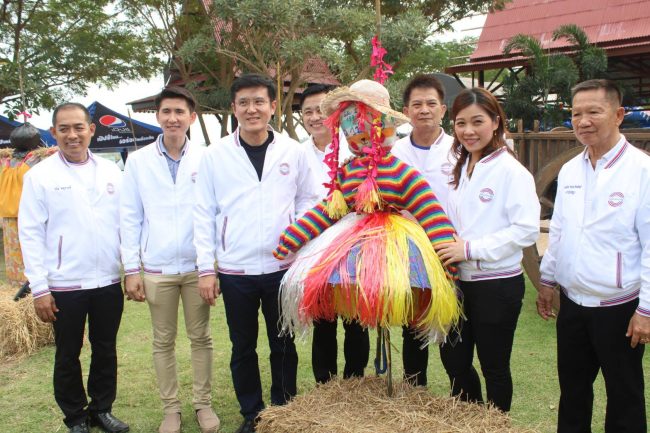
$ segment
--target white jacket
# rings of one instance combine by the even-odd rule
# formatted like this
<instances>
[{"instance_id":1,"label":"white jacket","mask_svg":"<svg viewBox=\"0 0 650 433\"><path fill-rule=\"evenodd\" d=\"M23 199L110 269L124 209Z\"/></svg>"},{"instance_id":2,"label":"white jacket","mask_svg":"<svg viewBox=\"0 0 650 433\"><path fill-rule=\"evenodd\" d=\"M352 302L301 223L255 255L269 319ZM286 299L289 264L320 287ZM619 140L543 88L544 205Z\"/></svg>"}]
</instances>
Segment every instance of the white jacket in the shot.
<instances>
[{"instance_id":1,"label":"white jacket","mask_svg":"<svg viewBox=\"0 0 650 433\"><path fill-rule=\"evenodd\" d=\"M416 154L416 150L412 144L410 135L399 140L392 146L391 153L401 160L415 168L424 176L444 210L447 211L447 205L449 192L452 187L449 183L453 177L453 170L456 163L456 158L452 151L453 137L448 135L442 129L439 136L429 149L426 163L422 164Z\"/></svg>"},{"instance_id":2,"label":"white jacket","mask_svg":"<svg viewBox=\"0 0 650 433\"><path fill-rule=\"evenodd\" d=\"M308 150L307 154L309 162L311 166L312 174L316 177L317 186L319 189L319 199L323 199L327 197L329 189L323 185L331 181L329 174L329 167L324 163L325 155L332 151L332 147L331 143L327 145L324 152L320 151L316 146L311 136L303 144L307 146ZM341 166L345 160L352 156L352 154L342 133L340 135L340 142L338 162Z\"/></svg>"},{"instance_id":3,"label":"white jacket","mask_svg":"<svg viewBox=\"0 0 650 433\"><path fill-rule=\"evenodd\" d=\"M218 271L222 273L258 275L283 270L290 266L292 258L282 261L275 259L272 253L283 230L318 201L318 188L307 157L307 147L274 131L274 141L267 147L261 182L240 141L238 128L234 133L211 145L207 150L200 166L197 182L197 200L194 210L194 241L198 258L199 275L214 273L215 258L218 263Z\"/></svg>"},{"instance_id":4,"label":"white jacket","mask_svg":"<svg viewBox=\"0 0 650 433\"><path fill-rule=\"evenodd\" d=\"M629 144L623 135L616 146L597 162L602 165L595 174L596 182L590 209L585 211L586 170L592 170L586 151L566 163L561 170L558 179L558 186L549 237L549 246L543 258L541 267L542 283L549 286L560 284L568 297L578 304L591 307L617 305L639 297L638 313L650 317L650 156Z\"/></svg>"},{"instance_id":5,"label":"white jacket","mask_svg":"<svg viewBox=\"0 0 650 433\"><path fill-rule=\"evenodd\" d=\"M82 185L69 164L60 153L54 154L27 172L25 176L19 211L19 234L26 271L34 299L54 291L65 291L103 287L120 281L119 232L119 198L123 174L114 163L93 155L89 151L90 159L88 163L96 166L95 196L89 196L86 188Z\"/></svg>"},{"instance_id":6,"label":"white jacket","mask_svg":"<svg viewBox=\"0 0 650 433\"><path fill-rule=\"evenodd\" d=\"M521 274L522 248L534 244L539 234L540 207L533 178L529 171L508 153L505 146L485 157L475 164L471 178L467 177L467 161L463 168L458 188L450 191L448 206L448 214L459 235L465 242L465 261L459 263L460 279L464 281L473 281L508 277Z\"/></svg>"},{"instance_id":7,"label":"white jacket","mask_svg":"<svg viewBox=\"0 0 650 433\"><path fill-rule=\"evenodd\" d=\"M162 134L156 141L130 154L125 167L123 188L121 194L120 218L122 259L126 275L138 273L142 262L145 273L162 274L176 274L190 272L196 270L196 254L193 242L193 207L195 203L195 188L199 165L205 149L186 140L184 152L179 165L175 184L172 178L165 155L160 150Z\"/></svg>"}]
</instances>

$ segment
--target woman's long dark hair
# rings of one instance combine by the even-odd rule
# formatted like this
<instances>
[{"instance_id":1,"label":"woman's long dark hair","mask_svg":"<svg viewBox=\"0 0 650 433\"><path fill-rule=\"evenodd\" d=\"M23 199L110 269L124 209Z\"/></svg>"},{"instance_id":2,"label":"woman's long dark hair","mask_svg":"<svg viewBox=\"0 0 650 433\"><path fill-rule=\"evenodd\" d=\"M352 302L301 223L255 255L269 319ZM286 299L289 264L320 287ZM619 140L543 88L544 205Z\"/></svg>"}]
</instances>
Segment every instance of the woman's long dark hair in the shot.
<instances>
[{"instance_id":1,"label":"woman's long dark hair","mask_svg":"<svg viewBox=\"0 0 650 433\"><path fill-rule=\"evenodd\" d=\"M506 144L504 137L505 129L505 115L503 110L494 96L488 91L482 88L472 88L461 91L455 99L451 111L451 117L454 123L459 112L472 105L476 104L488 114L492 120L498 124L492 139L488 145L483 149L481 157L482 158L497 150ZM458 187L463 166L467 160L469 153L461 143L456 135L454 127L454 142L451 149L457 158L457 162L453 171L453 177L451 184L456 188Z\"/></svg>"}]
</instances>

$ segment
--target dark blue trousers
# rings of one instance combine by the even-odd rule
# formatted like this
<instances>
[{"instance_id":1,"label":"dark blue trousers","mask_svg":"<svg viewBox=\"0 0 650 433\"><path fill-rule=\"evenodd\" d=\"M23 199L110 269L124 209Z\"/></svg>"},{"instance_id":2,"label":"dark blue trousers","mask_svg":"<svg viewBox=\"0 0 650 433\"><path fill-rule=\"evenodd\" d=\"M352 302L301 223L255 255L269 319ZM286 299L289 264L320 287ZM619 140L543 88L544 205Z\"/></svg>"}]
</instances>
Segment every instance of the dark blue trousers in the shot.
<instances>
[{"instance_id":1,"label":"dark blue trousers","mask_svg":"<svg viewBox=\"0 0 650 433\"><path fill-rule=\"evenodd\" d=\"M337 376L337 320L331 321L320 320L314 322L312 349L312 366L315 378L318 383L325 383L333 376ZM344 342L344 353L345 361L343 378L358 377L363 377L369 358L369 337L368 330L355 321L351 322L343 321L345 333Z\"/></svg>"},{"instance_id":2,"label":"dark blue trousers","mask_svg":"<svg viewBox=\"0 0 650 433\"><path fill-rule=\"evenodd\" d=\"M110 412L116 396L117 373L116 339L123 310L124 298L120 283L116 283L102 288L61 292L51 292L59 311L53 324L56 348L53 381L55 398L65 417L64 422L69 427L82 423L90 413ZM87 385L89 403L84 389L81 366L79 358L83 343L86 321L88 319L89 339L91 346L91 359Z\"/></svg>"},{"instance_id":3,"label":"dark blue trousers","mask_svg":"<svg viewBox=\"0 0 650 433\"><path fill-rule=\"evenodd\" d=\"M447 343L440 346L441 359L452 384L452 394L466 401L483 402L481 384L478 374L473 366L474 348L476 349L482 372L486 382L487 400L505 413L510 410L513 392L513 386L510 368L510 360L518 318L521 310L525 287L523 274L512 277L472 282L460 281L460 288L463 294L463 307L467 320L463 322L460 337L452 335L451 340L459 340L454 344Z\"/></svg>"},{"instance_id":4,"label":"dark blue trousers","mask_svg":"<svg viewBox=\"0 0 650 433\"><path fill-rule=\"evenodd\" d=\"M256 352L258 335L258 311L261 305L263 315L265 320L270 350L271 380L271 403L275 405L285 404L290 398L296 395L296 381L298 357L292 337L286 336L280 337L278 325L279 314L278 297L279 285L285 271L261 275L239 275L219 274L220 286L223 297L232 348L230 367L235 391L240 407L240 412L246 419L253 420L264 407L258 357Z\"/></svg>"},{"instance_id":5,"label":"dark blue trousers","mask_svg":"<svg viewBox=\"0 0 650 433\"><path fill-rule=\"evenodd\" d=\"M405 380L415 386L427 386L427 372L429 353L429 346L422 347L423 341L416 338L416 331L409 327L403 326L403 339L402 356Z\"/></svg>"},{"instance_id":6,"label":"dark blue trousers","mask_svg":"<svg viewBox=\"0 0 650 433\"><path fill-rule=\"evenodd\" d=\"M645 345L639 344L634 350L630 346L630 338L625 337L628 324L638 305L638 300L615 306L601 307L586 307L576 304L562 293L560 309L557 320L557 338L558 372L561 393L558 420L558 433L590 433L594 398L593 385L599 371L603 374L607 397L605 428L605 433L645 433L647 429L644 392L644 377L642 363Z\"/></svg>"}]
</instances>

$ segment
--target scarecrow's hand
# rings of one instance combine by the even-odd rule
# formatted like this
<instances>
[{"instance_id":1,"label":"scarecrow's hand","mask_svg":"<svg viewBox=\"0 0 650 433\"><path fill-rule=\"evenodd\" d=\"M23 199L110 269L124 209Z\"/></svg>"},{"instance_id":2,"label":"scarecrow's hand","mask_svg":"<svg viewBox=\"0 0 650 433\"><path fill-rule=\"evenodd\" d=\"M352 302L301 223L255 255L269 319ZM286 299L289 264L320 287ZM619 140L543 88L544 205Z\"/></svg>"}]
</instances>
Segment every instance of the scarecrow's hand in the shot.
<instances>
[{"instance_id":1,"label":"scarecrow's hand","mask_svg":"<svg viewBox=\"0 0 650 433\"><path fill-rule=\"evenodd\" d=\"M279 260L283 260L286 258L290 251L283 243L283 241L281 238L280 246L279 244L273 252L273 256L277 259Z\"/></svg>"}]
</instances>

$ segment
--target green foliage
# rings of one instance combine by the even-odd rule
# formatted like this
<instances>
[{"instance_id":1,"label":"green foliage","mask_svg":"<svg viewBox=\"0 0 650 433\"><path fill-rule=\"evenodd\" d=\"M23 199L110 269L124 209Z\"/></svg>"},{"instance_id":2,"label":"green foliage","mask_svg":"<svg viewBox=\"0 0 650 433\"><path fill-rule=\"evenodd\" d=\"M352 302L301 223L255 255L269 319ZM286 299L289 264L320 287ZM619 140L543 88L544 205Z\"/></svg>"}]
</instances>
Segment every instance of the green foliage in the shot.
<instances>
[{"instance_id":1,"label":"green foliage","mask_svg":"<svg viewBox=\"0 0 650 433\"><path fill-rule=\"evenodd\" d=\"M4 1L0 8L0 102L8 105L10 109L21 109L19 73L22 69L23 85L27 106L31 108L50 108L74 94L84 94L87 86L92 83L103 85L110 88L125 80L151 77L162 65L160 58L150 50L146 35L114 7L114 2L105 0L14 0Z\"/></svg>"},{"instance_id":2,"label":"green foliage","mask_svg":"<svg viewBox=\"0 0 650 433\"><path fill-rule=\"evenodd\" d=\"M590 43L587 35L582 28L574 24L567 24L561 26L554 30L553 37L554 41L565 37L575 49L575 63L579 72L579 77L578 81L581 81L598 78L605 78L608 62L605 50Z\"/></svg>"},{"instance_id":3,"label":"green foliage","mask_svg":"<svg viewBox=\"0 0 650 433\"><path fill-rule=\"evenodd\" d=\"M552 53L543 49L540 42L532 36L520 34L510 39L504 48L504 54L510 54L515 51L528 58L527 75L510 73L504 80L505 103L503 108L510 119L523 119L525 129L532 129L534 120L540 120L543 128L548 129L561 124L567 114L564 108L571 105L571 88L579 81L602 76L607 68L607 58L603 50L590 44L584 31L575 25L566 25L554 30L553 39L566 38L575 46L576 55L572 57L558 53Z\"/></svg>"}]
</instances>

